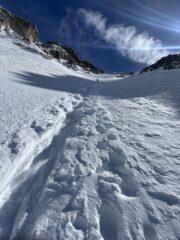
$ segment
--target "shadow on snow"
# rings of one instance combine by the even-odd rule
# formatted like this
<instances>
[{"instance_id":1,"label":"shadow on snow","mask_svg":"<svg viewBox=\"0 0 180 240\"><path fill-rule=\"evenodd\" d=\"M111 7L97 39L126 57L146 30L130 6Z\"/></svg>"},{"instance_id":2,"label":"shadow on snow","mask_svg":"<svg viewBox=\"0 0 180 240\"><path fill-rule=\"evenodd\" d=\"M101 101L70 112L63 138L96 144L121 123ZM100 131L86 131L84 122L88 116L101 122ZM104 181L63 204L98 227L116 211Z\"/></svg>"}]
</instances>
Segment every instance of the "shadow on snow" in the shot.
<instances>
[{"instance_id":1,"label":"shadow on snow","mask_svg":"<svg viewBox=\"0 0 180 240\"><path fill-rule=\"evenodd\" d=\"M86 91L91 95L95 95L102 96L110 98L129 99L144 97L159 98L160 94L161 95L160 99L165 103L171 104L179 113L180 107L180 71L163 71L157 72L146 73L123 79L105 82L98 82L74 76L55 76L57 75L48 76L26 72L20 74L14 73L21 80L17 80L18 82L36 87L52 90L66 92L76 94L81 94L83 89L91 90L94 86L96 91Z\"/></svg>"}]
</instances>

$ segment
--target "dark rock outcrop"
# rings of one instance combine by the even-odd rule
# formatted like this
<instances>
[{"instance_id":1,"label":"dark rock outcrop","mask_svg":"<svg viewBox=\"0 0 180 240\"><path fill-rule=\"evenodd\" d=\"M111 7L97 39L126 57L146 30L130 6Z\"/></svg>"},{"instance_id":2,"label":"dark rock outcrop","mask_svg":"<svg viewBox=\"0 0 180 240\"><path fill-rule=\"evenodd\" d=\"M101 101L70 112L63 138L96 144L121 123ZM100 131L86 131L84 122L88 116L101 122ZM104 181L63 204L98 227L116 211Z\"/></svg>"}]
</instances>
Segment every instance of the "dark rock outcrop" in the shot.
<instances>
[{"instance_id":1,"label":"dark rock outcrop","mask_svg":"<svg viewBox=\"0 0 180 240\"><path fill-rule=\"evenodd\" d=\"M89 72L92 72L96 74L103 73L103 71L99 69L92 64L86 61L80 59L78 56L74 51L74 50L68 47L62 46L58 43L54 41L50 41L43 43L43 44L39 42L38 33L38 31L36 25L27 20L17 16L8 11L2 7L0 7L0 30L3 30L9 32L11 30L18 35L28 42L35 42L42 50L42 56L48 59L52 59L53 58L59 61L62 59L67 61L63 62L67 67L72 68L75 70L78 69L78 66Z\"/></svg>"},{"instance_id":2,"label":"dark rock outcrop","mask_svg":"<svg viewBox=\"0 0 180 240\"><path fill-rule=\"evenodd\" d=\"M31 42L39 41L38 40L38 31L36 25L33 24L29 21L17 16L12 14L12 13L1 7L0 8L0 16L1 22L3 21L5 25L6 26L7 26L16 33L25 39Z\"/></svg>"},{"instance_id":3,"label":"dark rock outcrop","mask_svg":"<svg viewBox=\"0 0 180 240\"><path fill-rule=\"evenodd\" d=\"M2 18L0 18L0 30L6 30L6 32L9 28L9 26L8 22L7 22Z\"/></svg>"},{"instance_id":4,"label":"dark rock outcrop","mask_svg":"<svg viewBox=\"0 0 180 240\"><path fill-rule=\"evenodd\" d=\"M68 53L63 49L61 45L56 42L52 41L47 41L49 42L46 42L41 45L45 53L47 53L48 56L52 58L54 58L58 60L64 59L67 60L68 58Z\"/></svg>"},{"instance_id":5,"label":"dark rock outcrop","mask_svg":"<svg viewBox=\"0 0 180 240\"><path fill-rule=\"evenodd\" d=\"M126 77L130 76L135 75L135 72L121 72L119 73L115 73L116 77Z\"/></svg>"},{"instance_id":6,"label":"dark rock outcrop","mask_svg":"<svg viewBox=\"0 0 180 240\"><path fill-rule=\"evenodd\" d=\"M173 54L162 58L156 62L156 63L145 68L141 71L141 73L146 72L153 71L159 69L167 70L176 69L180 68L180 54Z\"/></svg>"},{"instance_id":7,"label":"dark rock outcrop","mask_svg":"<svg viewBox=\"0 0 180 240\"><path fill-rule=\"evenodd\" d=\"M73 49L68 47L62 46L58 43L54 41L49 41L42 44L42 47L44 51L49 57L54 58L58 60L62 60L60 59L66 60L66 63L64 63L67 67L72 68L76 70L77 68L77 66L82 67L84 70L97 74L103 73L103 71L96 67L92 64L87 61L81 60L78 56L74 51Z\"/></svg>"},{"instance_id":8,"label":"dark rock outcrop","mask_svg":"<svg viewBox=\"0 0 180 240\"><path fill-rule=\"evenodd\" d=\"M64 48L68 54L69 58L67 59L68 61L67 65L68 64L70 66L77 65L88 71L92 72L96 74L100 74L104 71L96 67L92 64L85 60L80 60L80 59L76 53L75 53L73 49L65 46L63 46L63 50Z\"/></svg>"}]
</instances>

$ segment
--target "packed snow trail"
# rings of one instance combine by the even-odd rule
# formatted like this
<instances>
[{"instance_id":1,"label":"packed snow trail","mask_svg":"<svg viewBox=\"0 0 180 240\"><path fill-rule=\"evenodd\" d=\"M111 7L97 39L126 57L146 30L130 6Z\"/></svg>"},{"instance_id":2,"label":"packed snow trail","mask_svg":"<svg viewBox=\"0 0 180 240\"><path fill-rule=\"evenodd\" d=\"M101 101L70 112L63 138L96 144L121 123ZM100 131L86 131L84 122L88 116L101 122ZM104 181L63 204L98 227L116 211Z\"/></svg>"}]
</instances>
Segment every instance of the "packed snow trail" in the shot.
<instances>
[{"instance_id":1,"label":"packed snow trail","mask_svg":"<svg viewBox=\"0 0 180 240\"><path fill-rule=\"evenodd\" d=\"M92 81L98 78L91 74L86 74L81 71L75 72L67 69L59 63L43 59L41 55L17 47L10 38L0 39L1 51L9 52L2 62L3 66L1 82L1 107L5 120L0 122L0 130L2 134L0 149L1 160L0 165L1 180L0 191L0 239L21 240L67 240L165 240L180 240L180 185L180 117L179 113L180 101L179 91L180 87L180 71L165 71L145 74L123 79L117 79L99 75L100 82ZM11 65L11 58L15 61ZM18 58L19 52L22 57Z\"/></svg>"},{"instance_id":2,"label":"packed snow trail","mask_svg":"<svg viewBox=\"0 0 180 240\"><path fill-rule=\"evenodd\" d=\"M1 221L5 224L9 239L118 239L178 239L180 215L179 200L179 189L177 185L179 178L179 168L178 159L174 149L178 151L179 137L177 130L180 124L178 120L172 121L173 112L152 100L141 99L125 100L115 100L94 96L87 96L67 118L65 126L53 140L50 145L37 156L28 170L17 177L18 186L4 206L1 212ZM8 230L7 225L13 221ZM163 121L166 114L167 122ZM147 103L146 110L143 108ZM165 133L164 128L169 130Z\"/></svg>"}]
</instances>

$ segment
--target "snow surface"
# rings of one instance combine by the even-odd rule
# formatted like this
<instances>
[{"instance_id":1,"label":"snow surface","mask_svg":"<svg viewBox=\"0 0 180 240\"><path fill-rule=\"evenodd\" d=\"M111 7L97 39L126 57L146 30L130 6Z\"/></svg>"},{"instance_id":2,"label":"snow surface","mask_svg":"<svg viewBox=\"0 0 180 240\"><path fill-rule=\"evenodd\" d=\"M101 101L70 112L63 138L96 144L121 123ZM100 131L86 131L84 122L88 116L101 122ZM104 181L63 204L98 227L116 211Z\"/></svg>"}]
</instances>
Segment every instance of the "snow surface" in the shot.
<instances>
[{"instance_id":1,"label":"snow surface","mask_svg":"<svg viewBox=\"0 0 180 240\"><path fill-rule=\"evenodd\" d=\"M79 240L83 239L98 240L180 240L180 93L180 70L153 72L121 79L114 76L86 74L81 70L74 72L56 61L44 59L40 49L34 45L27 45L14 35L10 37L5 34L0 37L0 174L1 178L0 189L0 239L69 240Z\"/></svg>"}]
</instances>

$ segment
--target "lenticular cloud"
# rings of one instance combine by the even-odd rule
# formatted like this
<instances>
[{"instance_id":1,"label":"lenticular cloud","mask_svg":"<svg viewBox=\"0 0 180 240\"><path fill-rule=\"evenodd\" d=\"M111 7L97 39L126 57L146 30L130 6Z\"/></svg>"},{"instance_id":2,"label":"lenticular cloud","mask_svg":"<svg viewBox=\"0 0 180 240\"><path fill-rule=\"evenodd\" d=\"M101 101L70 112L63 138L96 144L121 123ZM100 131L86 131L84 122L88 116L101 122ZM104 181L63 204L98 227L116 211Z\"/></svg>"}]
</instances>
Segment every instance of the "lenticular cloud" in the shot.
<instances>
[{"instance_id":1,"label":"lenticular cloud","mask_svg":"<svg viewBox=\"0 0 180 240\"><path fill-rule=\"evenodd\" d=\"M87 28L91 27L96 32L99 37L108 43L114 45L115 47L122 55L127 57L136 62L146 64L152 64L164 56L168 55L168 51L162 49L162 45L161 41L152 37L146 32L138 33L137 29L134 26L126 27L122 24L112 25L108 26L107 20L100 12L96 12L83 9L78 9L78 14L84 21Z\"/></svg>"}]
</instances>

